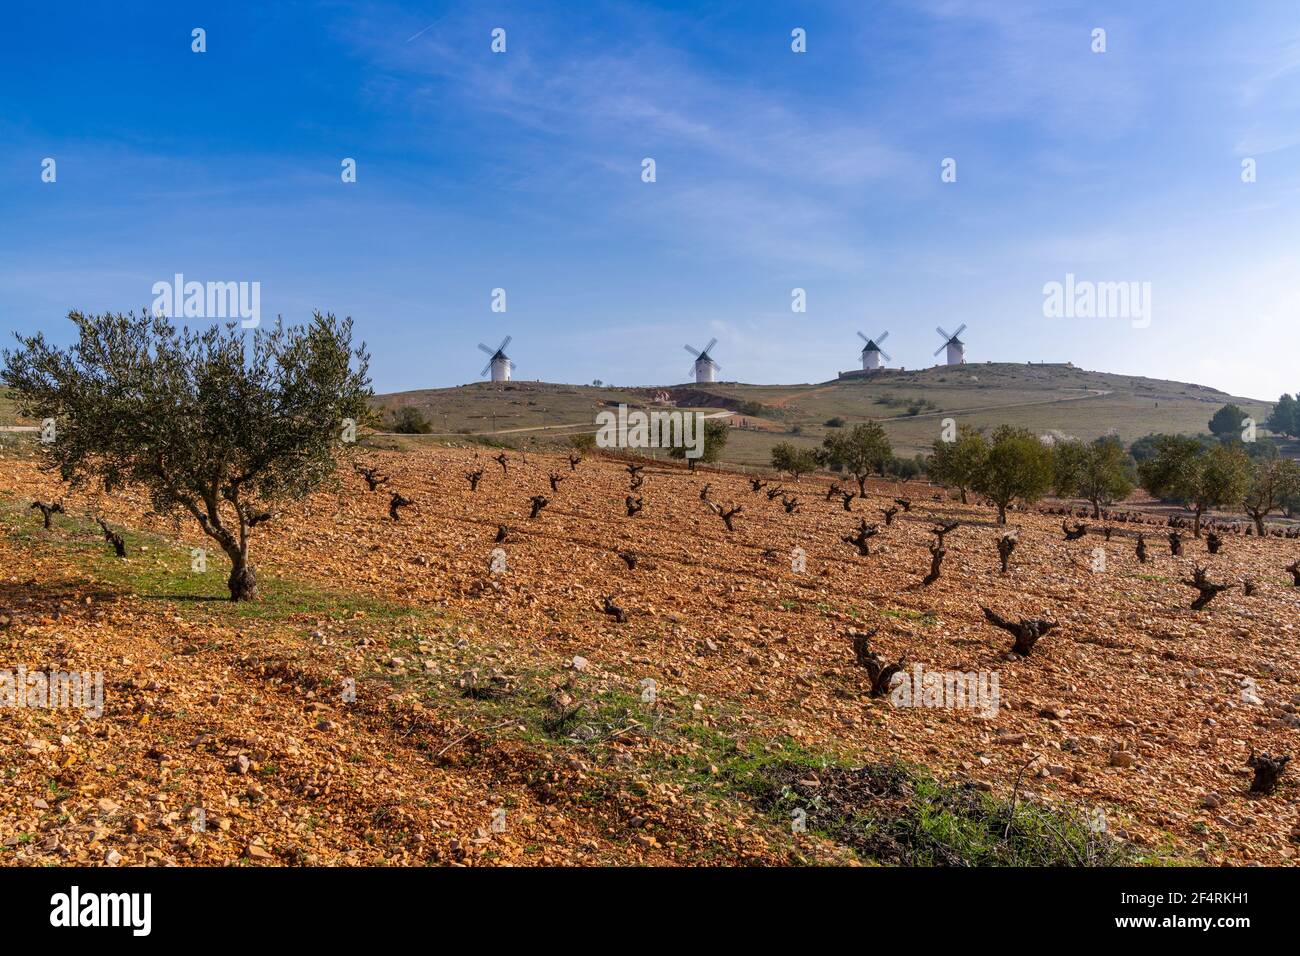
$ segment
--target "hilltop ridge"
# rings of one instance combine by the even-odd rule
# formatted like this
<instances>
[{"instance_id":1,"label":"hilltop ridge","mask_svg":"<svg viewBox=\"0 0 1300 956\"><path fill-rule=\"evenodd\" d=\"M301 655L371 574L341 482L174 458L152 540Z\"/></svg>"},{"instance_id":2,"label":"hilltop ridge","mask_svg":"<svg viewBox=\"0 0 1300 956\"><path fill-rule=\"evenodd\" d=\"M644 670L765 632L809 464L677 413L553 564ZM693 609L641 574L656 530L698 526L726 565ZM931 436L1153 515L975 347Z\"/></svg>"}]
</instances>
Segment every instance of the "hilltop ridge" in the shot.
<instances>
[{"instance_id":1,"label":"hilltop ridge","mask_svg":"<svg viewBox=\"0 0 1300 956\"><path fill-rule=\"evenodd\" d=\"M1113 432L1126 442L1153 432L1197 433L1206 431L1210 416L1223 404L1234 402L1262 423L1271 405L1197 384L1079 369L1069 364L989 363L907 370L892 369L816 383L767 385L735 382L695 383L642 387L575 385L530 381L482 382L448 388L398 392L377 396L376 405L384 411L414 405L442 434L561 435L594 428L594 412L610 404L646 405L663 392L680 408L732 411L735 426L724 459L739 463L763 463L773 443L819 444L834 418L849 423L870 419L881 421L900 455L929 450L946 416L980 428L1007 424L1087 439Z\"/></svg>"}]
</instances>

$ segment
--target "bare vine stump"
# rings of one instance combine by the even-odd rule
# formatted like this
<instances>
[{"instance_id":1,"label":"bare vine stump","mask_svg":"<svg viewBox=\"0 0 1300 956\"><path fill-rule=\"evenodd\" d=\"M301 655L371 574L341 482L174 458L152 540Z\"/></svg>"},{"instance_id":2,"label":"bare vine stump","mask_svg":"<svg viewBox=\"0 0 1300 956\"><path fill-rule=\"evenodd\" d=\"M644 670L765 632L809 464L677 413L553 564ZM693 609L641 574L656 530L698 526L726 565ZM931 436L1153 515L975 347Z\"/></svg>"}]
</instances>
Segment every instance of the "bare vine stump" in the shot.
<instances>
[{"instance_id":1,"label":"bare vine stump","mask_svg":"<svg viewBox=\"0 0 1300 956\"><path fill-rule=\"evenodd\" d=\"M870 539L880 533L877 525L867 523L864 519L860 519L860 524L855 534L843 536L842 540L846 543L855 546L861 556L870 556Z\"/></svg>"},{"instance_id":2,"label":"bare vine stump","mask_svg":"<svg viewBox=\"0 0 1300 956\"><path fill-rule=\"evenodd\" d=\"M613 603L612 596L605 596L603 604L603 610L605 614L613 616L618 623L626 623L627 619L627 615L624 609Z\"/></svg>"},{"instance_id":3,"label":"bare vine stump","mask_svg":"<svg viewBox=\"0 0 1300 956\"><path fill-rule=\"evenodd\" d=\"M31 504L29 510L39 509L42 513L44 529L49 531L52 527L51 518L52 514L59 513L65 513L63 506L60 502L56 502L49 504L40 501L36 501Z\"/></svg>"},{"instance_id":4,"label":"bare vine stump","mask_svg":"<svg viewBox=\"0 0 1300 956\"><path fill-rule=\"evenodd\" d=\"M712 511L720 517L729 532L734 531L733 520L735 516L743 512L743 506L733 506L729 509L725 509L720 505L714 502L710 501L705 503Z\"/></svg>"},{"instance_id":5,"label":"bare vine stump","mask_svg":"<svg viewBox=\"0 0 1300 956\"><path fill-rule=\"evenodd\" d=\"M1285 568L1293 577L1293 586L1300 587L1300 559Z\"/></svg>"},{"instance_id":6,"label":"bare vine stump","mask_svg":"<svg viewBox=\"0 0 1300 956\"><path fill-rule=\"evenodd\" d=\"M1250 790L1251 794L1267 795L1273 793L1277 788L1286 765L1290 759L1289 755L1272 756L1266 753L1256 755L1252 754L1247 763L1248 768L1255 770Z\"/></svg>"},{"instance_id":7,"label":"bare vine stump","mask_svg":"<svg viewBox=\"0 0 1300 956\"><path fill-rule=\"evenodd\" d=\"M353 465L358 474L364 478L367 483L369 492L374 492L381 485L385 483L390 479L386 476L381 474L377 468L363 467L359 465Z\"/></svg>"},{"instance_id":8,"label":"bare vine stump","mask_svg":"<svg viewBox=\"0 0 1300 956\"><path fill-rule=\"evenodd\" d=\"M1076 522L1072 528L1068 526L1065 522L1062 522L1062 529L1064 533L1064 538L1067 542L1081 539L1087 535L1088 527L1085 523Z\"/></svg>"},{"instance_id":9,"label":"bare vine stump","mask_svg":"<svg viewBox=\"0 0 1300 956\"><path fill-rule=\"evenodd\" d=\"M113 546L115 554L118 558L126 558L126 549L124 540L120 534L109 527L103 518L96 518L97 522L102 530L105 540Z\"/></svg>"},{"instance_id":10,"label":"bare vine stump","mask_svg":"<svg viewBox=\"0 0 1300 956\"><path fill-rule=\"evenodd\" d=\"M903 656L895 663L886 665L877 653L870 648L870 639L877 633L878 628L867 632L848 629L847 636L851 639L857 665L866 669L871 683L870 696L876 699L889 693L892 677L904 669L907 660Z\"/></svg>"},{"instance_id":11,"label":"bare vine stump","mask_svg":"<svg viewBox=\"0 0 1300 956\"><path fill-rule=\"evenodd\" d=\"M1001 535L997 547L999 555L1002 575L1008 573L1009 560L1011 556L1018 544L1018 539L1016 535L1012 533Z\"/></svg>"},{"instance_id":12,"label":"bare vine stump","mask_svg":"<svg viewBox=\"0 0 1300 956\"><path fill-rule=\"evenodd\" d=\"M391 497L389 510L390 518L395 522L400 521L400 517L399 510L404 507L408 507L414 505L414 501L406 498L399 493L394 492Z\"/></svg>"},{"instance_id":13,"label":"bare vine stump","mask_svg":"<svg viewBox=\"0 0 1300 956\"><path fill-rule=\"evenodd\" d=\"M928 545L932 557L930 569L922 582L922 586L927 587L935 581L941 576L941 567L946 551L939 542L933 542Z\"/></svg>"},{"instance_id":14,"label":"bare vine stump","mask_svg":"<svg viewBox=\"0 0 1300 956\"><path fill-rule=\"evenodd\" d=\"M1206 569L1196 566L1191 580L1184 580L1180 583L1198 589L1199 595L1192 603L1191 609L1195 611L1202 610L1221 592L1231 589L1234 585L1226 584L1214 584L1208 580Z\"/></svg>"},{"instance_id":15,"label":"bare vine stump","mask_svg":"<svg viewBox=\"0 0 1300 956\"><path fill-rule=\"evenodd\" d=\"M1004 618L990 608L980 605L986 620L993 625L1012 634L1015 639L1011 652L1020 656L1029 656L1038 641L1058 625L1053 621L1042 619L1022 619L1016 623Z\"/></svg>"},{"instance_id":16,"label":"bare vine stump","mask_svg":"<svg viewBox=\"0 0 1300 956\"><path fill-rule=\"evenodd\" d=\"M950 521L952 522L941 523L930 528L930 533L937 535L937 542L940 547L944 547L946 535L956 530L960 525L960 521Z\"/></svg>"}]
</instances>

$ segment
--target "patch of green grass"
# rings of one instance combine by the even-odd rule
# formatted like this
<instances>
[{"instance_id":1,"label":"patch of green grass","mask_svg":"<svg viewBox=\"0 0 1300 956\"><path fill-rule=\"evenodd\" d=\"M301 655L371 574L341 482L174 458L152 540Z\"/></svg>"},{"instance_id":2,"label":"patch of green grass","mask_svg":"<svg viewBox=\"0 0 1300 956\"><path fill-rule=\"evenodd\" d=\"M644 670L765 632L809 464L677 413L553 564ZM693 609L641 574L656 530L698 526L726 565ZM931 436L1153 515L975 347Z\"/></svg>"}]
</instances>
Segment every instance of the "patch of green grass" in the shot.
<instances>
[{"instance_id":1,"label":"patch of green grass","mask_svg":"<svg viewBox=\"0 0 1300 956\"><path fill-rule=\"evenodd\" d=\"M922 769L889 762L853 766L786 742L774 750L741 752L723 765L722 776L751 798L757 807L778 820L796 824L854 850L865 861L886 864L960 866L1111 866L1140 863L1136 852L1103 832L1094 832L1082 811L1002 798L971 788L940 783Z\"/></svg>"},{"instance_id":2,"label":"patch of green grass","mask_svg":"<svg viewBox=\"0 0 1300 956\"><path fill-rule=\"evenodd\" d=\"M259 600L248 602L228 601L228 564L220 550L207 550L206 571L194 571L190 549L160 536L115 526L126 542L127 558L117 558L94 522L75 514L55 516L53 529L44 531L39 514L24 509L26 502L10 497L0 499L0 527L12 541L25 547L59 549L105 584L136 594L143 599L197 604L207 613L226 619L275 622L306 614L342 619L361 616L382 621L394 621L422 614L411 606L351 591L335 590L263 573L258 580Z\"/></svg>"},{"instance_id":3,"label":"patch of green grass","mask_svg":"<svg viewBox=\"0 0 1300 956\"><path fill-rule=\"evenodd\" d=\"M927 627L936 624L938 620L937 616L931 611L919 611L903 608L885 608L880 611L880 615L897 619L916 621Z\"/></svg>"}]
</instances>

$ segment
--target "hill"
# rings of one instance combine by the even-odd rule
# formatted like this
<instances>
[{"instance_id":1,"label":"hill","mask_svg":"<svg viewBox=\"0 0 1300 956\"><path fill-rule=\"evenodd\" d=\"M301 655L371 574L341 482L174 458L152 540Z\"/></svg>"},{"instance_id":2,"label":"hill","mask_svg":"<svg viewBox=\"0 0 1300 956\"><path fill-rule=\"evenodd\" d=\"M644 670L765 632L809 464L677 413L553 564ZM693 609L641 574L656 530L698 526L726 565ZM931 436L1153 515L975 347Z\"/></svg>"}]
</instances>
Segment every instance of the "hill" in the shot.
<instances>
[{"instance_id":1,"label":"hill","mask_svg":"<svg viewBox=\"0 0 1300 956\"><path fill-rule=\"evenodd\" d=\"M829 429L825 422L838 417L848 424L872 418L882 422L898 454L909 455L929 450L946 416L979 427L1006 423L1088 439L1114 430L1126 443L1151 432L1197 433L1206 431L1209 418L1223 403L1234 402L1262 422L1271 405L1195 384L1082 370L1069 365L988 363L907 371L888 370L865 377L796 385L756 385L731 382L621 389L530 382L479 383L451 388L394 393L378 397L377 404L385 410L412 404L445 434L494 434L506 439L528 433L536 439L594 429L594 414L605 404L645 405L657 391L666 391L683 408L732 411L734 428L723 459L740 464L765 464L771 446L780 440L816 446Z\"/></svg>"}]
</instances>

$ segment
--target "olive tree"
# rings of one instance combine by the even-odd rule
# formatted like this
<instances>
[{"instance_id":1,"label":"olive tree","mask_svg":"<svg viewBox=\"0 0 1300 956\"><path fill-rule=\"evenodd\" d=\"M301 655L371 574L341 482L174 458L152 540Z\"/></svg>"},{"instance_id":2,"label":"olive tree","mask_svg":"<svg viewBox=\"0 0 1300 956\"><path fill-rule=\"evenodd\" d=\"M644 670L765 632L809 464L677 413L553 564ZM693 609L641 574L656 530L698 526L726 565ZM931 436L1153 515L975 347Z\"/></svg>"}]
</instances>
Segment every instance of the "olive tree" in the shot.
<instances>
[{"instance_id":1,"label":"olive tree","mask_svg":"<svg viewBox=\"0 0 1300 956\"><path fill-rule=\"evenodd\" d=\"M927 473L931 479L942 485L958 490L961 502L967 504L967 493L972 488L988 454L988 445L982 433L970 425L963 425L958 427L954 441L935 440L933 447L933 452L927 464Z\"/></svg>"},{"instance_id":2,"label":"olive tree","mask_svg":"<svg viewBox=\"0 0 1300 956\"><path fill-rule=\"evenodd\" d=\"M1062 497L1078 496L1088 501L1092 506L1094 519L1100 518L1102 505L1108 506L1127 497L1135 486L1134 476L1135 466L1119 439L1112 436L1103 436L1090 443L1071 441L1059 443L1053 448L1054 466L1054 485L1056 494Z\"/></svg>"},{"instance_id":3,"label":"olive tree","mask_svg":"<svg viewBox=\"0 0 1300 956\"><path fill-rule=\"evenodd\" d=\"M858 483L860 496L866 497L865 485L867 478L874 473L883 473L885 467L892 457L892 448L883 428L878 422L870 421L853 426L849 431L824 436L822 455L827 465L835 469L842 469L853 475Z\"/></svg>"},{"instance_id":4,"label":"olive tree","mask_svg":"<svg viewBox=\"0 0 1300 956\"><path fill-rule=\"evenodd\" d=\"M998 509L998 524L1006 524L1006 510L1012 502L1018 499L1028 502L1036 501L1051 487L1053 479L1052 450L1027 429L1002 425L994 432L986 459L977 476L974 489L992 501Z\"/></svg>"},{"instance_id":5,"label":"olive tree","mask_svg":"<svg viewBox=\"0 0 1300 956\"><path fill-rule=\"evenodd\" d=\"M701 454L693 457L687 455L687 448L685 444L676 444L669 448L668 454L670 458L687 461L689 469L692 473L698 463L712 463L717 461L725 448L730 435L730 426L723 419L701 418L697 425L702 428L701 440L702 444Z\"/></svg>"},{"instance_id":6,"label":"olive tree","mask_svg":"<svg viewBox=\"0 0 1300 956\"><path fill-rule=\"evenodd\" d=\"M1235 507L1241 504L1249 489L1252 473L1250 458L1238 447L1219 445L1207 450L1198 440L1184 436L1165 435L1157 439L1155 455L1138 467L1142 487L1157 498L1177 501L1194 513L1193 532L1199 539L1202 516L1209 510L1230 505Z\"/></svg>"},{"instance_id":7,"label":"olive tree","mask_svg":"<svg viewBox=\"0 0 1300 956\"><path fill-rule=\"evenodd\" d=\"M1273 511L1285 508L1288 501L1300 494L1300 463L1290 459L1275 458L1255 461L1250 483L1243 500L1243 508L1253 521L1257 532L1262 537L1265 533L1264 518Z\"/></svg>"},{"instance_id":8,"label":"olive tree","mask_svg":"<svg viewBox=\"0 0 1300 956\"><path fill-rule=\"evenodd\" d=\"M129 484L144 488L158 514L186 511L226 554L232 564L228 584L232 602L256 598L258 581L248 553L253 528L271 518L270 505L305 497L335 471L337 449L369 415L369 357L363 345L352 349L352 321L318 313L304 326L285 326L281 321L246 338L235 323L179 331L167 317L129 314L91 315L69 313L79 339L66 349L48 344L42 334L17 337L22 348L4 351L0 379L13 391L24 415L56 421L56 441L40 446L45 466L74 487L100 482L106 491Z\"/></svg>"},{"instance_id":9,"label":"olive tree","mask_svg":"<svg viewBox=\"0 0 1300 956\"><path fill-rule=\"evenodd\" d=\"M781 442L771 448L771 464L776 470L789 473L795 481L799 481L800 476L815 471L818 466L818 460L816 452L809 448L802 448L788 442Z\"/></svg>"}]
</instances>

